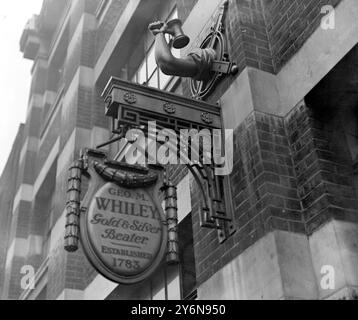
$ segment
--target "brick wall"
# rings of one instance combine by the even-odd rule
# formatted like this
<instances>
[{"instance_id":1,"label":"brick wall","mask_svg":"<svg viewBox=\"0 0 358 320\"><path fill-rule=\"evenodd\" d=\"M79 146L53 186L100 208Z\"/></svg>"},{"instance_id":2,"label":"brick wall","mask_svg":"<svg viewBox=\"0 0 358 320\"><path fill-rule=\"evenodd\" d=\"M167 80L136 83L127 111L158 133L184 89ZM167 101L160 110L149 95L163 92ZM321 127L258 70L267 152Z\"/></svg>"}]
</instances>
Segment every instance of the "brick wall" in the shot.
<instances>
[{"instance_id":1,"label":"brick wall","mask_svg":"<svg viewBox=\"0 0 358 320\"><path fill-rule=\"evenodd\" d=\"M316 29L320 26L321 20L324 16L321 12L321 8L325 5L330 5L335 6L339 4L341 0L262 0L265 10L265 15L272 53L276 72L278 72L301 47Z\"/></svg>"},{"instance_id":2,"label":"brick wall","mask_svg":"<svg viewBox=\"0 0 358 320\"><path fill-rule=\"evenodd\" d=\"M303 45L312 34L320 25L321 19L325 16L321 12L321 8L325 5L337 6L341 0L305 0L301 1L295 0L229 0L229 9L225 20L226 30L226 36L228 40L228 51L230 60L235 62L238 66L239 70L238 76L245 67L253 67L274 74L278 73L281 69ZM207 99L210 102L216 102L225 91L229 88L235 77L229 76L224 78L216 89ZM214 22L214 16L211 21L206 25L198 39L192 39L197 47L209 32L209 28ZM191 97L188 81L184 81L184 94Z\"/></svg>"},{"instance_id":3,"label":"brick wall","mask_svg":"<svg viewBox=\"0 0 358 320\"><path fill-rule=\"evenodd\" d=\"M0 299L2 295L4 287L5 267L7 252L7 248L9 244L10 229L12 217L13 203L13 196L16 192L16 179L13 178L16 174L21 148L23 144L23 139L24 125L20 125L17 135L14 142L13 147L6 165L5 166L0 178Z\"/></svg>"},{"instance_id":4,"label":"brick wall","mask_svg":"<svg viewBox=\"0 0 358 320\"><path fill-rule=\"evenodd\" d=\"M240 1L231 1L229 5L228 16L226 22L228 39L230 44L230 51L233 60L238 61L240 66L243 61L246 66L250 66L269 72L273 73L273 66L271 56L269 40L266 29L266 25L264 17L264 10L260 0L242 0Z\"/></svg>"},{"instance_id":5,"label":"brick wall","mask_svg":"<svg viewBox=\"0 0 358 320\"><path fill-rule=\"evenodd\" d=\"M66 144L71 135L72 134L76 124L77 113L78 93L77 91L71 98L68 98L66 105L62 107L61 114L62 114L61 121L60 149L62 149Z\"/></svg>"},{"instance_id":6,"label":"brick wall","mask_svg":"<svg viewBox=\"0 0 358 320\"><path fill-rule=\"evenodd\" d=\"M105 128L110 128L109 124L110 120L106 117L104 112L105 108L105 106L104 99L101 97L102 91L96 87L95 87L93 91L92 100L91 121L92 126L95 126Z\"/></svg>"},{"instance_id":7,"label":"brick wall","mask_svg":"<svg viewBox=\"0 0 358 320\"><path fill-rule=\"evenodd\" d=\"M264 13L264 9L261 0L242 0L238 1L230 0L225 18L226 37L228 41L228 52L230 61L234 61L237 65L239 69L239 74L248 66L269 72L274 74L274 69L269 38L266 28L266 23ZM206 100L215 103L226 90L230 87L231 83L235 80L236 76L226 76L220 83L212 94ZM193 47L199 47L205 38L210 32L210 28L215 25L218 10L209 21L203 22L203 29L197 39L192 39L193 43ZM185 80L183 85L184 89L184 94L191 97L190 90L189 81Z\"/></svg>"},{"instance_id":8,"label":"brick wall","mask_svg":"<svg viewBox=\"0 0 358 320\"><path fill-rule=\"evenodd\" d=\"M339 118L333 117L329 119L320 113L309 108L303 103L293 110L286 120L298 185L298 191L300 196L306 224L307 232L309 234L319 227L326 221L332 218L341 219L348 221L358 221L358 201L353 179L353 162L348 152L346 140L344 136L344 127L339 122Z\"/></svg>"},{"instance_id":9,"label":"brick wall","mask_svg":"<svg viewBox=\"0 0 358 320\"><path fill-rule=\"evenodd\" d=\"M202 283L231 260L272 230L281 230L310 235L314 231L333 218L346 221L358 221L358 200L353 178L353 161L348 151L342 124L338 118L331 115L325 117L314 109L310 109L303 102L284 118L257 112L253 112L234 132L234 166L231 178L236 233L224 244L219 244L216 231L200 228L199 209L200 197L196 183L192 188L193 221L194 237L198 282Z\"/></svg>"},{"instance_id":10,"label":"brick wall","mask_svg":"<svg viewBox=\"0 0 358 320\"><path fill-rule=\"evenodd\" d=\"M113 32L121 16L127 5L129 0L123 0L119 1L111 1L110 6L102 20L102 23L98 26L96 40L96 55L95 61L97 62L105 46Z\"/></svg>"},{"instance_id":11,"label":"brick wall","mask_svg":"<svg viewBox=\"0 0 358 320\"><path fill-rule=\"evenodd\" d=\"M64 240L61 238L55 245L55 249L51 252L51 256L49 261L48 274L47 299L52 300L56 299L62 293L65 288L66 261L66 253L63 248L64 248Z\"/></svg>"},{"instance_id":12,"label":"brick wall","mask_svg":"<svg viewBox=\"0 0 358 320\"><path fill-rule=\"evenodd\" d=\"M284 230L308 235L332 218L357 221L357 195L354 187L352 162L349 158L347 150L343 150L345 138L339 123L319 116L303 104L295 108L286 118L257 112L253 112L235 131L234 169L231 178L234 207L234 220L237 233L220 246L216 230L204 229L200 227L199 211L200 195L195 181L192 187L193 227L198 284L202 283L231 260L271 230ZM226 24L230 58L238 64L240 72L248 66L276 74L302 46L319 25L323 16L320 11L323 5L330 4L336 6L341 1L251 1L230 1ZM231 84L234 78L229 76L225 78L207 100L215 103ZM211 20L205 27L195 43L200 44ZM186 96L190 96L188 81L184 81L183 90Z\"/></svg>"},{"instance_id":13,"label":"brick wall","mask_svg":"<svg viewBox=\"0 0 358 320\"><path fill-rule=\"evenodd\" d=\"M49 278L47 299L55 299L66 289L81 290L85 290L87 286L91 283L98 273L94 269L85 256L81 245L77 252L73 253L69 253L64 250L64 243L62 236L56 245L55 243L55 249L50 253L49 268ZM85 188L82 193L82 197L87 192ZM58 201L57 207L61 207ZM84 182L84 186L89 185ZM61 203L65 203L64 198ZM65 231L63 229L63 237Z\"/></svg>"},{"instance_id":14,"label":"brick wall","mask_svg":"<svg viewBox=\"0 0 358 320\"><path fill-rule=\"evenodd\" d=\"M67 54L64 66L64 82L67 89L77 71L79 66L83 66L93 68L95 63L96 39L96 30L89 26L89 21L85 18L81 20L84 16L84 13L89 13L93 15L93 8L96 1L94 2L88 0L75 2L76 6L72 13L68 27L69 29L69 33L68 37L69 41L76 44L72 47L71 54ZM73 39L75 33L78 28L81 28L76 39ZM80 21L84 22L80 27L79 25Z\"/></svg>"},{"instance_id":15,"label":"brick wall","mask_svg":"<svg viewBox=\"0 0 358 320\"><path fill-rule=\"evenodd\" d=\"M297 190L297 182L290 153L290 149L283 118L254 111L234 132L234 163L233 172L230 178L232 186L232 196L234 208L234 219L236 232L224 245L219 244L216 230L207 230L199 227L198 212L194 216L194 238L197 267L198 283L203 282L227 263L271 230L277 229L295 232L305 232L300 201ZM193 199L198 202L198 193ZM197 207L197 203L192 204Z\"/></svg>"},{"instance_id":16,"label":"brick wall","mask_svg":"<svg viewBox=\"0 0 358 320\"><path fill-rule=\"evenodd\" d=\"M66 60L64 66L64 79L65 89L68 89L78 69L81 64L81 58L82 38L82 34L79 40L75 42L75 45L71 53L71 55L67 55Z\"/></svg>"},{"instance_id":17,"label":"brick wall","mask_svg":"<svg viewBox=\"0 0 358 320\"><path fill-rule=\"evenodd\" d=\"M36 177L41 171L44 165L50 154L50 153L56 142L60 133L61 122L61 112L59 111L52 121L49 125L48 129L44 132L44 136L40 138L42 143L39 144L39 149L36 158L36 166L35 170L29 170L34 173Z\"/></svg>"},{"instance_id":18,"label":"brick wall","mask_svg":"<svg viewBox=\"0 0 358 320\"><path fill-rule=\"evenodd\" d=\"M91 109L92 99L92 89L81 86L79 86L78 91L78 98L76 106L77 108L76 127L90 129L92 128L91 123L91 115L92 107Z\"/></svg>"}]
</instances>

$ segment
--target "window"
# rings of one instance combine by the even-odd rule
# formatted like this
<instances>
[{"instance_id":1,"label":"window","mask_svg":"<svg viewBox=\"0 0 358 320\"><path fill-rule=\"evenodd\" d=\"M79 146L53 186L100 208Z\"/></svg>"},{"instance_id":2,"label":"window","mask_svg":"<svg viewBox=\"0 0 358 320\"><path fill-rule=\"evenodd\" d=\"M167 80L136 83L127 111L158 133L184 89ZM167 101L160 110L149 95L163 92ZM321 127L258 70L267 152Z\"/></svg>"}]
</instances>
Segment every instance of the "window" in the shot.
<instances>
[{"instance_id":1,"label":"window","mask_svg":"<svg viewBox=\"0 0 358 320\"><path fill-rule=\"evenodd\" d=\"M143 84L147 85L151 87L158 88L164 91L172 78L172 76L165 75L157 66L155 59L154 41L150 46L146 53L143 61L137 71L132 77L131 81L139 84ZM169 21L178 18L178 12L176 7L165 21ZM180 57L180 50L172 48L173 55L178 58ZM166 35L167 42L170 44L171 42L170 36Z\"/></svg>"}]
</instances>

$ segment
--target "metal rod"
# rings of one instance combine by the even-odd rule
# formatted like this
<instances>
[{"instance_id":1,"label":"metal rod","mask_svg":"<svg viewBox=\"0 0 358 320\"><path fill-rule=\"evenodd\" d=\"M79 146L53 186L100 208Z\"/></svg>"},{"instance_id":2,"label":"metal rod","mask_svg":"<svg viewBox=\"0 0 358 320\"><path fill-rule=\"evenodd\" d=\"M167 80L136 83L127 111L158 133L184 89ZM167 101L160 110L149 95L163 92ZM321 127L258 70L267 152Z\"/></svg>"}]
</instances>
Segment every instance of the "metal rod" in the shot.
<instances>
[{"instance_id":1,"label":"metal rod","mask_svg":"<svg viewBox=\"0 0 358 320\"><path fill-rule=\"evenodd\" d=\"M119 136L106 142L97 146L96 149L99 149L104 147L108 145L118 141L122 139L123 137L124 136Z\"/></svg>"}]
</instances>

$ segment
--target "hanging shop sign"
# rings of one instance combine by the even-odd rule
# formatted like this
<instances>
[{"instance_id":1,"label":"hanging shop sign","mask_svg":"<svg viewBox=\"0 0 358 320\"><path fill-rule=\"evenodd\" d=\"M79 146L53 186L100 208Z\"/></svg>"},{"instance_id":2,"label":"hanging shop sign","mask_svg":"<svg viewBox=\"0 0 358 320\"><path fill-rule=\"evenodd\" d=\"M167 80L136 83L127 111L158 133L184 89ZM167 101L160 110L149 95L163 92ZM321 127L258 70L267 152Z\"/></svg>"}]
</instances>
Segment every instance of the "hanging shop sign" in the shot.
<instances>
[{"instance_id":1,"label":"hanging shop sign","mask_svg":"<svg viewBox=\"0 0 358 320\"><path fill-rule=\"evenodd\" d=\"M152 269L156 268L161 261L166 247L166 229L163 224L164 218L159 206L146 189L125 189L112 183L107 183L97 191L90 204L87 214L83 215L83 227L82 235L83 244L89 258L96 267L108 277L120 282L129 282L142 280L148 276Z\"/></svg>"},{"instance_id":2,"label":"hanging shop sign","mask_svg":"<svg viewBox=\"0 0 358 320\"><path fill-rule=\"evenodd\" d=\"M177 250L176 223L176 208L171 208L171 221L165 216L158 197L161 191L167 189L162 176L162 168L151 169L105 160L105 155L99 151L87 150L82 158L74 163L70 170L68 192L65 249L71 252L78 250L78 240L80 240L84 251L88 259L97 271L110 280L122 284L132 284L142 281L151 275L161 263L167 254L167 262L176 262L177 258ZM82 202L79 201L82 174L90 178L90 186ZM172 200L176 200L176 193ZM170 253L167 248L171 248ZM168 238L168 229L170 234Z\"/></svg>"}]
</instances>

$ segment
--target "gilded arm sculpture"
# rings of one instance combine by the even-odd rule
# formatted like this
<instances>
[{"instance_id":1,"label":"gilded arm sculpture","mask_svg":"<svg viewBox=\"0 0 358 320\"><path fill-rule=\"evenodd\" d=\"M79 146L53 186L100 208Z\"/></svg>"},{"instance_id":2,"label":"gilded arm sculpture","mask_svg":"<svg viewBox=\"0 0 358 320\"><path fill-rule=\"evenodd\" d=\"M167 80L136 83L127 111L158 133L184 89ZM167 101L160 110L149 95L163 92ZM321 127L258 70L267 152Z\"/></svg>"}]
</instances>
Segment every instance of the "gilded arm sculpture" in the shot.
<instances>
[{"instance_id":1,"label":"gilded arm sculpture","mask_svg":"<svg viewBox=\"0 0 358 320\"><path fill-rule=\"evenodd\" d=\"M150 24L149 29L155 37L155 57L158 66L164 74L192 78L196 80L204 81L209 78L212 65L216 57L216 51L210 48L202 49L198 48L193 50L184 58L178 58L174 57L166 40L165 33L174 36L174 29L165 22L158 21Z\"/></svg>"}]
</instances>

